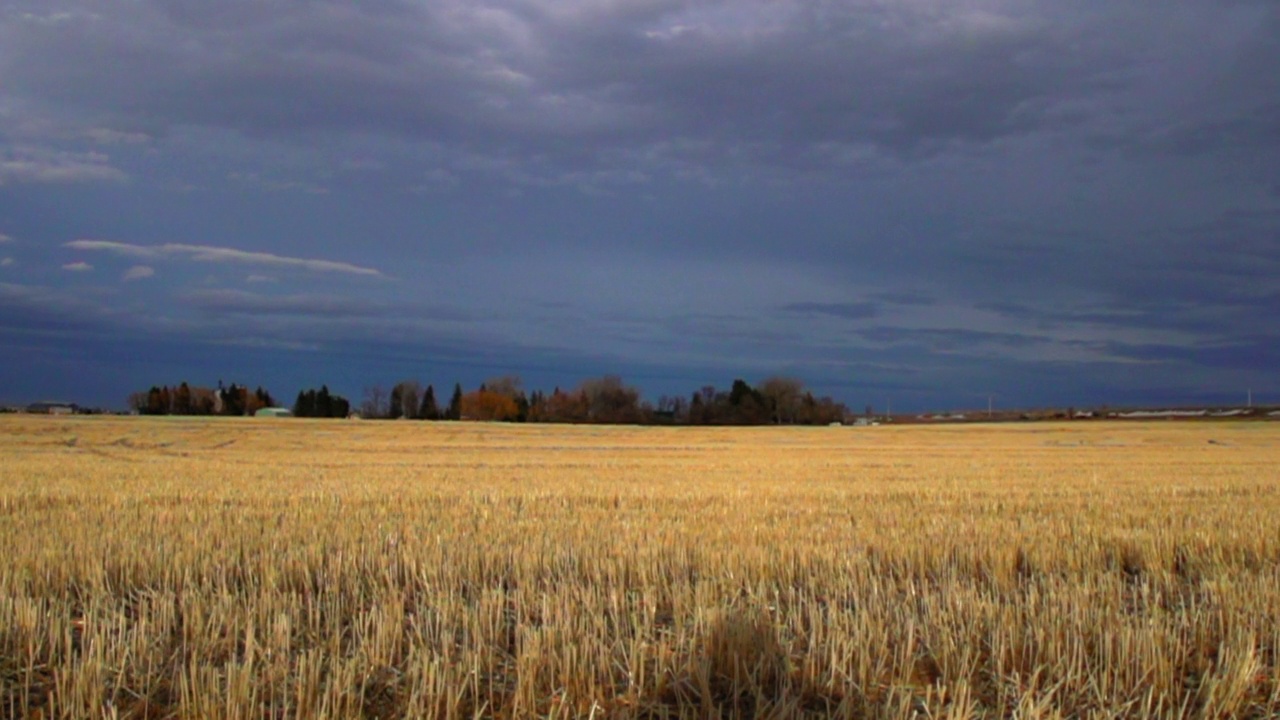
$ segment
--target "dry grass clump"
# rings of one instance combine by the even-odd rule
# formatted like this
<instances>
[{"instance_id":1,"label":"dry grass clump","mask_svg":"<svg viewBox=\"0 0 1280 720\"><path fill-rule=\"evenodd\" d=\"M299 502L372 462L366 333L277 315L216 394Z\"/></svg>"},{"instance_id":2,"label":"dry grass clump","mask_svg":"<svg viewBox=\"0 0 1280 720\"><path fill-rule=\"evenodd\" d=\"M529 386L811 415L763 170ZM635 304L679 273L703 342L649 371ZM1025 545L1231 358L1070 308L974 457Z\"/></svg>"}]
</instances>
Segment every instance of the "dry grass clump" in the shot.
<instances>
[{"instance_id":1,"label":"dry grass clump","mask_svg":"<svg viewBox=\"0 0 1280 720\"><path fill-rule=\"evenodd\" d=\"M1107 717L1264 718L1280 716L1280 486L1275 451L1280 425L1093 424L991 428L658 429L277 421L3 418L0 429L0 718L304 718Z\"/></svg>"}]
</instances>

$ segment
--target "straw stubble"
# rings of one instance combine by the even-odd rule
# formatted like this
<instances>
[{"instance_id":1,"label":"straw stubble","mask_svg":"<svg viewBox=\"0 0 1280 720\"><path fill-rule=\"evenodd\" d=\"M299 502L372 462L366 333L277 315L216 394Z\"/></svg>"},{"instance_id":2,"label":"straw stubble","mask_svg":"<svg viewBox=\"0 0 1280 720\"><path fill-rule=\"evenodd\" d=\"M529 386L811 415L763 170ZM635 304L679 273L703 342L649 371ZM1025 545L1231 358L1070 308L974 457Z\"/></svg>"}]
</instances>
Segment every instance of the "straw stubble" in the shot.
<instances>
[{"instance_id":1,"label":"straw stubble","mask_svg":"<svg viewBox=\"0 0 1280 720\"><path fill-rule=\"evenodd\" d=\"M539 427L450 423L9 417L0 422L0 717L272 718L677 717L1275 717L1280 710L1280 485L1276 464L1280 426L1262 423L742 429Z\"/></svg>"}]
</instances>

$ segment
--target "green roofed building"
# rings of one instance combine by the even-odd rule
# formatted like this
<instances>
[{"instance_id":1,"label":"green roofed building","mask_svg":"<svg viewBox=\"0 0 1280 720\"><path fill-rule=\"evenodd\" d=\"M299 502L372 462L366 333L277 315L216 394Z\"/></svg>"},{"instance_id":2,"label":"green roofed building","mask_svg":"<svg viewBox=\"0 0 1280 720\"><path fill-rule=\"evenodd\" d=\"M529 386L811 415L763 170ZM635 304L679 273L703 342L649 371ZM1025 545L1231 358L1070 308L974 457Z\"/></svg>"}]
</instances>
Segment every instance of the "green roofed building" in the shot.
<instances>
[{"instance_id":1,"label":"green roofed building","mask_svg":"<svg viewBox=\"0 0 1280 720\"><path fill-rule=\"evenodd\" d=\"M256 417L293 417L293 413L286 408L272 407L258 409L255 414Z\"/></svg>"}]
</instances>

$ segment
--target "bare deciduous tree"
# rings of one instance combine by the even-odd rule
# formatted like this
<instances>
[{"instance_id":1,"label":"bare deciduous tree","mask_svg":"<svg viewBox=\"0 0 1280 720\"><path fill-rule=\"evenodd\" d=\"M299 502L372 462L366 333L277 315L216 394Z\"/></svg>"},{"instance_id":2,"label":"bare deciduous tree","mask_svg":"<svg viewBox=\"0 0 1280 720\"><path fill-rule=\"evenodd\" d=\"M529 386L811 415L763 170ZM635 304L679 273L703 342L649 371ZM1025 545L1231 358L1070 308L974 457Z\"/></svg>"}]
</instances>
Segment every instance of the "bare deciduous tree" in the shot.
<instances>
[{"instance_id":1,"label":"bare deciduous tree","mask_svg":"<svg viewBox=\"0 0 1280 720\"><path fill-rule=\"evenodd\" d=\"M766 400L772 421L777 424L794 423L799 413L805 389L803 382L797 379L779 376L775 376L766 379L760 383L759 390Z\"/></svg>"},{"instance_id":2,"label":"bare deciduous tree","mask_svg":"<svg viewBox=\"0 0 1280 720\"><path fill-rule=\"evenodd\" d=\"M388 413L388 394L381 386L364 387L364 399L360 407L360 412L363 417L372 419L386 417Z\"/></svg>"},{"instance_id":3,"label":"bare deciduous tree","mask_svg":"<svg viewBox=\"0 0 1280 720\"><path fill-rule=\"evenodd\" d=\"M421 394L421 385L415 380L405 380L396 384L391 391L390 398L389 416L393 419L404 418L417 418L419 411L419 405Z\"/></svg>"},{"instance_id":4,"label":"bare deciduous tree","mask_svg":"<svg viewBox=\"0 0 1280 720\"><path fill-rule=\"evenodd\" d=\"M485 390L503 396L514 399L523 392L523 384L521 378L517 375L507 375L488 379L483 384Z\"/></svg>"}]
</instances>

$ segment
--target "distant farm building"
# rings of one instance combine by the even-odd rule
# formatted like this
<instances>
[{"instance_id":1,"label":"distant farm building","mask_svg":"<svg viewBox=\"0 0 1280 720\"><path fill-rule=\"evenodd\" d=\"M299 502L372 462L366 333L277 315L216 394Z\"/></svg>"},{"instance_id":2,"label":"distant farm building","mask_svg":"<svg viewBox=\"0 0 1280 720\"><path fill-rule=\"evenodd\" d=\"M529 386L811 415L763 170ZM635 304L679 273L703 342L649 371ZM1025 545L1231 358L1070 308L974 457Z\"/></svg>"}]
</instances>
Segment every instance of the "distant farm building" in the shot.
<instances>
[{"instance_id":1,"label":"distant farm building","mask_svg":"<svg viewBox=\"0 0 1280 720\"><path fill-rule=\"evenodd\" d=\"M33 403L27 407L27 412L33 414L65 415L74 414L78 408L77 404L51 401L45 401L41 402Z\"/></svg>"},{"instance_id":2,"label":"distant farm building","mask_svg":"<svg viewBox=\"0 0 1280 720\"><path fill-rule=\"evenodd\" d=\"M276 407L268 407L257 410L255 414L256 417L274 417L278 418L287 417L293 417L293 413L288 409Z\"/></svg>"}]
</instances>

